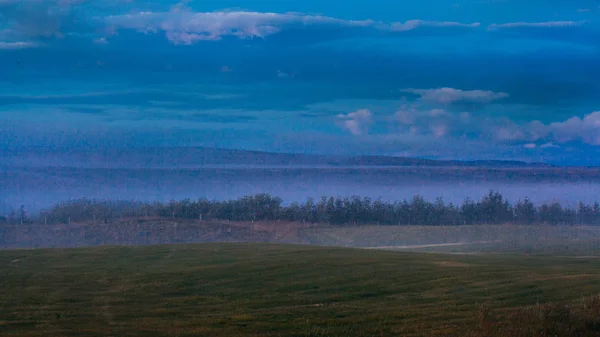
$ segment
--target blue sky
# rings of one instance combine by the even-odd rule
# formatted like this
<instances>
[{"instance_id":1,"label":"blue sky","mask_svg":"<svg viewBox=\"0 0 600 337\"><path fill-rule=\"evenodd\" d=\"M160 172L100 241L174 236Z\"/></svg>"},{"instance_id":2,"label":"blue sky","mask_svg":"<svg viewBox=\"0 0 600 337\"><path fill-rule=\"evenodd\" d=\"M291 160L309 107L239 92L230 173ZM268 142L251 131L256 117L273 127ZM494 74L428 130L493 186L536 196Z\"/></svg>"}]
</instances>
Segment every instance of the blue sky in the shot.
<instances>
[{"instance_id":1,"label":"blue sky","mask_svg":"<svg viewBox=\"0 0 600 337\"><path fill-rule=\"evenodd\" d=\"M600 1L528 0L423 0L414 2L381 0L321 1L278 0L147 1L123 0L0 0L0 146L14 148L31 146L74 147L207 146L304 153L395 155L447 159L514 159L578 165L600 165Z\"/></svg>"}]
</instances>

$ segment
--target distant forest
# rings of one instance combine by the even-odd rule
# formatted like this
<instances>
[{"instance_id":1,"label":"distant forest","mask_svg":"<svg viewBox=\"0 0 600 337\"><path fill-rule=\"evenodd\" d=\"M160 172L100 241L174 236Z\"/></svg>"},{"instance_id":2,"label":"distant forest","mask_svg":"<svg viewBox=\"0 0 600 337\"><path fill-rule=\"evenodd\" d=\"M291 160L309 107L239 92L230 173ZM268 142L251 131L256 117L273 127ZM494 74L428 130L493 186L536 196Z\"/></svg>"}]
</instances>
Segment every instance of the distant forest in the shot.
<instances>
[{"instance_id":1,"label":"distant forest","mask_svg":"<svg viewBox=\"0 0 600 337\"><path fill-rule=\"evenodd\" d=\"M444 202L440 197L432 203L417 195L410 200L391 202L355 196L349 197L323 197L317 201L310 197L303 203L295 202L285 206L281 198L265 194L254 195L226 201L213 201L206 199L148 203L128 201L103 201L84 199L79 199L61 203L34 216L28 216L25 206L6 217L0 217L0 223L25 224L66 224L92 221L107 222L123 218L140 217L163 217L181 219L246 221L282 220L335 225L363 225L368 224L391 225L420 225L443 226L490 224L511 224L533 225L537 224L560 225L600 225L600 203L590 205L581 203L573 208L563 206L557 202L539 205L535 205L526 198L512 205L498 191L491 191L478 201L467 199L460 205Z\"/></svg>"}]
</instances>

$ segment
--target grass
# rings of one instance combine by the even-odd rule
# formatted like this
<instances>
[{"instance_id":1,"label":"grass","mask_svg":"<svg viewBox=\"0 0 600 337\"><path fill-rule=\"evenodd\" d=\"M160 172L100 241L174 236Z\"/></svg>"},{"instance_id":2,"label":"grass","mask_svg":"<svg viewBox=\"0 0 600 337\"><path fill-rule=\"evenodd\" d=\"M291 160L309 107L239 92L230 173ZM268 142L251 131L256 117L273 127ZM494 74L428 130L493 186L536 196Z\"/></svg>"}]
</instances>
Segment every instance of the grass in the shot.
<instances>
[{"instance_id":1,"label":"grass","mask_svg":"<svg viewBox=\"0 0 600 337\"><path fill-rule=\"evenodd\" d=\"M600 293L600 259L547 256L503 255L442 255L355 249L261 244L200 244L194 245L107 247L0 251L0 335L6 336L361 336L461 336L480 333L484 327L477 317L485 303L487 317L494 317L494 326L502 326L508 313L551 302L561 305L579 305L583 299Z\"/></svg>"},{"instance_id":2,"label":"grass","mask_svg":"<svg viewBox=\"0 0 600 337\"><path fill-rule=\"evenodd\" d=\"M298 236L306 242L313 244L332 246L364 247L403 246L454 243L464 242L473 244L457 246L447 246L411 248L411 250L434 252L455 253L531 253L573 255L588 255L591 251L600 253L600 227L582 226L575 227L555 226L480 225L471 226L375 226L310 228L300 229Z\"/></svg>"},{"instance_id":3,"label":"grass","mask_svg":"<svg viewBox=\"0 0 600 337\"><path fill-rule=\"evenodd\" d=\"M555 304L545 304L513 309L503 313L504 318L492 317L488 306L483 305L480 308L478 314L480 329L474 336L522 337L539 336L559 336L564 337L587 336L591 337L600 335L600 295L586 299L576 304L567 305L563 303Z\"/></svg>"}]
</instances>

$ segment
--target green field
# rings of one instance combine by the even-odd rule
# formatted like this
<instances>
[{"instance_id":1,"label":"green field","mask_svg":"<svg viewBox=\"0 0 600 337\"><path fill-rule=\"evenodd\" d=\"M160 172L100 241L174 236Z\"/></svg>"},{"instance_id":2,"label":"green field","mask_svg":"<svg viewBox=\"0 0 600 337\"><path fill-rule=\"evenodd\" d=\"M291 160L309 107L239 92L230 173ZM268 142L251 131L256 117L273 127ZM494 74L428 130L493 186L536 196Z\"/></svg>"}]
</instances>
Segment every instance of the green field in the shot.
<instances>
[{"instance_id":1,"label":"green field","mask_svg":"<svg viewBox=\"0 0 600 337\"><path fill-rule=\"evenodd\" d=\"M577 304L600 292L600 259L589 257L501 254L457 255L265 244L200 244L194 245L0 251L0 336L436 336L462 336L478 332L478 308L486 302L501 318L506 309L550 302Z\"/></svg>"}]
</instances>

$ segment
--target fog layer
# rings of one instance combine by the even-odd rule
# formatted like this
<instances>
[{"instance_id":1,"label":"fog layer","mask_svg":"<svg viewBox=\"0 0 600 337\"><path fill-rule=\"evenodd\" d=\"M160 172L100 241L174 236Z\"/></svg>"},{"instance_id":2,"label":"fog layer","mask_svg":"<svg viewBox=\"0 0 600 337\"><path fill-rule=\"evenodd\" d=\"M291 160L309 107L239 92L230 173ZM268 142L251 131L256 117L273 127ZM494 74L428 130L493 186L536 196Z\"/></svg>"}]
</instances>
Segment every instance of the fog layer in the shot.
<instances>
[{"instance_id":1,"label":"fog layer","mask_svg":"<svg viewBox=\"0 0 600 337\"><path fill-rule=\"evenodd\" d=\"M449 202L460 203L466 198L478 199L492 189L500 191L511 203L528 196L535 204L556 200L565 205L573 205L580 201L590 203L600 200L600 174L595 170L589 169L469 168L261 168L145 169L5 167L0 169L0 206L5 213L9 208L25 205L29 211L36 211L50 206L60 201L81 198L120 200L155 201L181 200L187 198L229 199L256 193L269 193L283 198L284 202L303 201L308 197L357 195L383 199L388 201L409 199L418 194L430 200L440 197Z\"/></svg>"}]
</instances>

